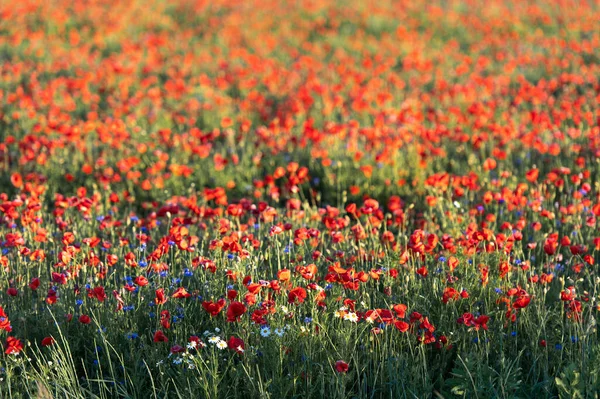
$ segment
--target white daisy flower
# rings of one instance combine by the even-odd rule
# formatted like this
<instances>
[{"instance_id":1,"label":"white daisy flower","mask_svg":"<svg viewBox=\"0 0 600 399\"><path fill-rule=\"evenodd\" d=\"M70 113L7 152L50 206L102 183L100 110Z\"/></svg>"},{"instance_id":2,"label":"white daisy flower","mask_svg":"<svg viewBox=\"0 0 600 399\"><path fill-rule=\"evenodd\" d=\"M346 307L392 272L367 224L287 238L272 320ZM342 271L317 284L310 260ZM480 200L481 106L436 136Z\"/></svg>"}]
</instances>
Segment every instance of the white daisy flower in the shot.
<instances>
[{"instance_id":1,"label":"white daisy flower","mask_svg":"<svg viewBox=\"0 0 600 399\"><path fill-rule=\"evenodd\" d=\"M216 345L218 349L222 350L228 347L227 343L225 341L220 340Z\"/></svg>"},{"instance_id":2,"label":"white daisy flower","mask_svg":"<svg viewBox=\"0 0 600 399\"><path fill-rule=\"evenodd\" d=\"M222 341L220 337L217 336L213 336L208 339L208 342L212 344L217 344Z\"/></svg>"},{"instance_id":3,"label":"white daisy flower","mask_svg":"<svg viewBox=\"0 0 600 399\"><path fill-rule=\"evenodd\" d=\"M355 323L358 321L358 317L356 313L350 312L351 313L347 313L344 317L344 320L347 320L352 322Z\"/></svg>"},{"instance_id":4,"label":"white daisy flower","mask_svg":"<svg viewBox=\"0 0 600 399\"><path fill-rule=\"evenodd\" d=\"M274 330L276 331L274 331L277 336L282 337L284 335L285 331L284 329L278 328L276 329Z\"/></svg>"}]
</instances>

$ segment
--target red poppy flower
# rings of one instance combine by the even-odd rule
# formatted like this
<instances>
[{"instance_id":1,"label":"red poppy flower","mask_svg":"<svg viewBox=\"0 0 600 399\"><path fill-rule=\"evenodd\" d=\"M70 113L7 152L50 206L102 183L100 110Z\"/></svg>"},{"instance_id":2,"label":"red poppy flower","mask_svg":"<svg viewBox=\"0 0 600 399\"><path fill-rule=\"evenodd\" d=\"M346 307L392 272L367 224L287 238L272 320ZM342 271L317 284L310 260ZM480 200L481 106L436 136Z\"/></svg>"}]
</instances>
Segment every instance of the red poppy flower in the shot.
<instances>
[{"instance_id":1,"label":"red poppy flower","mask_svg":"<svg viewBox=\"0 0 600 399\"><path fill-rule=\"evenodd\" d=\"M161 330L157 330L154 335L153 340L155 343L160 342L168 342L168 338L167 337Z\"/></svg>"},{"instance_id":2,"label":"red poppy flower","mask_svg":"<svg viewBox=\"0 0 600 399\"><path fill-rule=\"evenodd\" d=\"M229 349L235 350L238 354L243 354L245 349L245 345L244 341L240 338L235 337L231 336L227 342Z\"/></svg>"},{"instance_id":3,"label":"red poppy flower","mask_svg":"<svg viewBox=\"0 0 600 399\"><path fill-rule=\"evenodd\" d=\"M307 296L306 290L301 287L297 287L293 289L288 293L288 302L292 304L297 302L299 303L303 303Z\"/></svg>"},{"instance_id":4,"label":"red poppy flower","mask_svg":"<svg viewBox=\"0 0 600 399\"><path fill-rule=\"evenodd\" d=\"M277 276L279 280L280 281L284 282L289 280L291 277L291 273L289 269L283 269L278 271Z\"/></svg>"},{"instance_id":5,"label":"red poppy flower","mask_svg":"<svg viewBox=\"0 0 600 399\"><path fill-rule=\"evenodd\" d=\"M404 332L408 331L408 330L410 326L409 324L401 320L398 320L394 322L394 325L399 331Z\"/></svg>"},{"instance_id":6,"label":"red poppy flower","mask_svg":"<svg viewBox=\"0 0 600 399\"><path fill-rule=\"evenodd\" d=\"M531 301L531 297L528 295L525 295L521 296L514 302L513 307L516 309L521 309L527 307Z\"/></svg>"},{"instance_id":7,"label":"red poppy flower","mask_svg":"<svg viewBox=\"0 0 600 399\"><path fill-rule=\"evenodd\" d=\"M227 298L232 301L236 299L237 297L237 291L232 289L233 290L228 290L227 294Z\"/></svg>"},{"instance_id":8,"label":"red poppy flower","mask_svg":"<svg viewBox=\"0 0 600 399\"><path fill-rule=\"evenodd\" d=\"M232 302L229 306L227 310L227 321L230 322L238 321L242 314L243 315L246 311L246 307L243 303L239 302Z\"/></svg>"},{"instance_id":9,"label":"red poppy flower","mask_svg":"<svg viewBox=\"0 0 600 399\"><path fill-rule=\"evenodd\" d=\"M451 300L457 300L460 296L457 290L452 287L446 287L443 293L442 300L443 303L446 304Z\"/></svg>"},{"instance_id":10,"label":"red poppy flower","mask_svg":"<svg viewBox=\"0 0 600 399\"><path fill-rule=\"evenodd\" d=\"M221 298L217 302L207 301L203 301L202 304L203 308L213 317L218 315L225 306L226 302L225 300Z\"/></svg>"},{"instance_id":11,"label":"red poppy flower","mask_svg":"<svg viewBox=\"0 0 600 399\"><path fill-rule=\"evenodd\" d=\"M448 258L447 263L450 270L451 271L455 270L459 263L458 259L456 257L452 256Z\"/></svg>"},{"instance_id":12,"label":"red poppy flower","mask_svg":"<svg viewBox=\"0 0 600 399\"><path fill-rule=\"evenodd\" d=\"M475 329L478 330L480 329L478 328L483 328L484 330L488 330L487 322L489 321L490 317L486 315L482 315L475 319L474 318Z\"/></svg>"},{"instance_id":13,"label":"red poppy flower","mask_svg":"<svg viewBox=\"0 0 600 399\"><path fill-rule=\"evenodd\" d=\"M420 320L422 317L422 315L420 313L416 312L412 312L410 316L410 323L413 323Z\"/></svg>"},{"instance_id":14,"label":"red poppy flower","mask_svg":"<svg viewBox=\"0 0 600 399\"><path fill-rule=\"evenodd\" d=\"M148 283L149 283L147 278L143 276L138 276L134 279L134 283L139 286L142 287L148 285Z\"/></svg>"},{"instance_id":15,"label":"red poppy flower","mask_svg":"<svg viewBox=\"0 0 600 399\"><path fill-rule=\"evenodd\" d=\"M2 307L0 305L0 330L5 330L3 331L12 332L12 328L9 320Z\"/></svg>"},{"instance_id":16,"label":"red poppy flower","mask_svg":"<svg viewBox=\"0 0 600 399\"><path fill-rule=\"evenodd\" d=\"M184 287L180 287L176 289L172 296L174 298L187 298L191 296Z\"/></svg>"},{"instance_id":17,"label":"red poppy flower","mask_svg":"<svg viewBox=\"0 0 600 399\"><path fill-rule=\"evenodd\" d=\"M349 368L349 364L342 360L338 360L335 364L335 370L339 373L344 373L348 372Z\"/></svg>"},{"instance_id":18,"label":"red poppy flower","mask_svg":"<svg viewBox=\"0 0 600 399\"><path fill-rule=\"evenodd\" d=\"M164 327L162 328L168 329L170 328L170 324L171 316L169 311L167 310L163 310L160 315L161 325Z\"/></svg>"},{"instance_id":19,"label":"red poppy flower","mask_svg":"<svg viewBox=\"0 0 600 399\"><path fill-rule=\"evenodd\" d=\"M34 290L33 291L37 290L40 284L40 282L39 278L32 278L29 284L30 289Z\"/></svg>"},{"instance_id":20,"label":"red poppy flower","mask_svg":"<svg viewBox=\"0 0 600 399\"><path fill-rule=\"evenodd\" d=\"M83 324L89 324L91 321L90 317L87 315L84 314L79 317L79 322Z\"/></svg>"},{"instance_id":21,"label":"red poppy flower","mask_svg":"<svg viewBox=\"0 0 600 399\"><path fill-rule=\"evenodd\" d=\"M100 302L104 302L104 301L107 297L106 293L105 292L104 287L100 286L92 289L88 290L88 297L91 298L95 298Z\"/></svg>"},{"instance_id":22,"label":"red poppy flower","mask_svg":"<svg viewBox=\"0 0 600 399\"><path fill-rule=\"evenodd\" d=\"M48 336L48 337L43 338L41 342L41 345L45 347L53 345L55 342L55 341L52 337Z\"/></svg>"},{"instance_id":23,"label":"red poppy flower","mask_svg":"<svg viewBox=\"0 0 600 399\"><path fill-rule=\"evenodd\" d=\"M165 296L164 289L162 288L160 288L155 291L155 302L157 305L161 305L165 303L166 303L168 298Z\"/></svg>"},{"instance_id":24,"label":"red poppy flower","mask_svg":"<svg viewBox=\"0 0 600 399\"><path fill-rule=\"evenodd\" d=\"M21 352L23 348L23 346L22 342L18 339L14 337L8 337L6 343L6 348L5 353L8 354L17 354Z\"/></svg>"}]
</instances>

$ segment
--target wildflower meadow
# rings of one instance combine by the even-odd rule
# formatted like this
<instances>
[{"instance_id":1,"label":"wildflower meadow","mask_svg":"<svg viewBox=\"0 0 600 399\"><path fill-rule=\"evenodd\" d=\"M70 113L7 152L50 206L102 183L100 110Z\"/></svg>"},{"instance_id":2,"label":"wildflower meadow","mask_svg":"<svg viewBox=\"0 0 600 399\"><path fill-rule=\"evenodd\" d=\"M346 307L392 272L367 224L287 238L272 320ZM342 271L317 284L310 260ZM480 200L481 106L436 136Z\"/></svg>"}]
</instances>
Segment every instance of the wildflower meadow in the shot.
<instances>
[{"instance_id":1,"label":"wildflower meadow","mask_svg":"<svg viewBox=\"0 0 600 399\"><path fill-rule=\"evenodd\" d=\"M600 1L443 0L172 0L25 0L0 2L0 398L476 398L598 398L600 391L600 270Z\"/></svg>"}]
</instances>

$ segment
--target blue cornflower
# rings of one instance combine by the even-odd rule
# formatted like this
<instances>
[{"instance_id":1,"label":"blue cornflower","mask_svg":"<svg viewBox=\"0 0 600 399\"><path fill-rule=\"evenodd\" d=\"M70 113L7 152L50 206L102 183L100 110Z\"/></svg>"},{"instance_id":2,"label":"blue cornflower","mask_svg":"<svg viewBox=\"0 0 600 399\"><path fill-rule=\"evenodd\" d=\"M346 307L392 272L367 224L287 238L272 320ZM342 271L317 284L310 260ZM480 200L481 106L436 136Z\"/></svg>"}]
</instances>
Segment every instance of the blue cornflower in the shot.
<instances>
[{"instance_id":1,"label":"blue cornflower","mask_svg":"<svg viewBox=\"0 0 600 399\"><path fill-rule=\"evenodd\" d=\"M147 267L148 263L146 261L142 260L141 259L138 263L139 266L143 268Z\"/></svg>"},{"instance_id":2,"label":"blue cornflower","mask_svg":"<svg viewBox=\"0 0 600 399\"><path fill-rule=\"evenodd\" d=\"M314 320L310 317L305 317L304 322L307 323L307 324L312 322Z\"/></svg>"},{"instance_id":3,"label":"blue cornflower","mask_svg":"<svg viewBox=\"0 0 600 399\"><path fill-rule=\"evenodd\" d=\"M446 257L442 256L440 256L438 260L441 262L445 262L446 261Z\"/></svg>"}]
</instances>

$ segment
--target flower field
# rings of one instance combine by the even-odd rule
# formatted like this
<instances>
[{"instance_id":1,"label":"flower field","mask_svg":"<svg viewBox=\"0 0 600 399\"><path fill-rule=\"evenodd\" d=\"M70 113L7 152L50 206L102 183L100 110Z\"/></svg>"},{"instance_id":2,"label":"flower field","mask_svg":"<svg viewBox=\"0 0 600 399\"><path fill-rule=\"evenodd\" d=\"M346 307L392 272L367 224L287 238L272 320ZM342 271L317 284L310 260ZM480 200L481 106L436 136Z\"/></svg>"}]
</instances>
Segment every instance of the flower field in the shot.
<instances>
[{"instance_id":1,"label":"flower field","mask_svg":"<svg viewBox=\"0 0 600 399\"><path fill-rule=\"evenodd\" d=\"M467 0L435 1L215 0L35 1L0 2L0 398L598 398L600 390L600 270L600 2Z\"/></svg>"}]
</instances>

